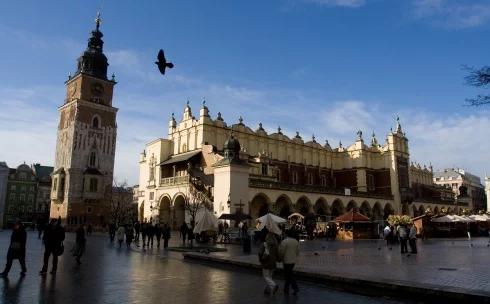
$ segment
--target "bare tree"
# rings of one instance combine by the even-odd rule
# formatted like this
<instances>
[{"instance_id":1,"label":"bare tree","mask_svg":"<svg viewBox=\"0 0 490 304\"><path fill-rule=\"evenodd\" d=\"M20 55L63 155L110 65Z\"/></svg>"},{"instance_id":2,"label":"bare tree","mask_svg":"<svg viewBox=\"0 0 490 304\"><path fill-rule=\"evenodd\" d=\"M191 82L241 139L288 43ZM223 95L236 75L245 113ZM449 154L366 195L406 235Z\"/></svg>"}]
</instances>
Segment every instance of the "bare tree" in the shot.
<instances>
[{"instance_id":1,"label":"bare tree","mask_svg":"<svg viewBox=\"0 0 490 304\"><path fill-rule=\"evenodd\" d=\"M112 222L118 226L121 224L131 223L133 213L132 211L133 197L133 193L132 188L127 186L126 182L120 183L115 182L112 191L112 196L110 204L110 217Z\"/></svg>"},{"instance_id":2,"label":"bare tree","mask_svg":"<svg viewBox=\"0 0 490 304\"><path fill-rule=\"evenodd\" d=\"M465 76L465 84L478 88L486 88L490 83L490 66L485 66L479 69L472 67L464 66L463 69L467 70L469 75ZM480 94L473 98L467 98L466 101L469 106L479 106L487 104L490 104L490 96L484 94L482 95Z\"/></svg>"},{"instance_id":3,"label":"bare tree","mask_svg":"<svg viewBox=\"0 0 490 304\"><path fill-rule=\"evenodd\" d=\"M190 182L188 192L185 198L184 208L188 213L191 219L191 228L193 229L198 212L203 208L209 208L209 204L207 202L207 198L204 192L197 190Z\"/></svg>"}]
</instances>

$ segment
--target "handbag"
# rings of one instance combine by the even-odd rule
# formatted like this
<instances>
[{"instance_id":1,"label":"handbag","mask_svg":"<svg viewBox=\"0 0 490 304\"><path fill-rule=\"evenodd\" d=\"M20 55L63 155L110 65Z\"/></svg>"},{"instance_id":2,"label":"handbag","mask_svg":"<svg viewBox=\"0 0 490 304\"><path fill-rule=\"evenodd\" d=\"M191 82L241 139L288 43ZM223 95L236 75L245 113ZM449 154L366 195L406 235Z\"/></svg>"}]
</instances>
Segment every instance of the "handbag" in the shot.
<instances>
[{"instance_id":1,"label":"handbag","mask_svg":"<svg viewBox=\"0 0 490 304\"><path fill-rule=\"evenodd\" d=\"M64 251L64 246L62 242L60 246L59 246L56 254L58 255L56 256L60 256L63 255Z\"/></svg>"}]
</instances>

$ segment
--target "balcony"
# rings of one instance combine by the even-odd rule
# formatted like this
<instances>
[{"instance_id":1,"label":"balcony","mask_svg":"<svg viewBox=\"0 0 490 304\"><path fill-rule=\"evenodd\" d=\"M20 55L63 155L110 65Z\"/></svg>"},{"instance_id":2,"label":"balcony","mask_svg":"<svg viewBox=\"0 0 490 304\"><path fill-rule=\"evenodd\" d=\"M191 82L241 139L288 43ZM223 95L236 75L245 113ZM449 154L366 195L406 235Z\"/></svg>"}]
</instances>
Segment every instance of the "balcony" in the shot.
<instances>
[{"instance_id":1,"label":"balcony","mask_svg":"<svg viewBox=\"0 0 490 304\"><path fill-rule=\"evenodd\" d=\"M190 179L190 176L188 175L184 175L186 176L181 176L171 177L161 178L160 182L160 186L164 187L168 187L185 184L189 183Z\"/></svg>"}]
</instances>

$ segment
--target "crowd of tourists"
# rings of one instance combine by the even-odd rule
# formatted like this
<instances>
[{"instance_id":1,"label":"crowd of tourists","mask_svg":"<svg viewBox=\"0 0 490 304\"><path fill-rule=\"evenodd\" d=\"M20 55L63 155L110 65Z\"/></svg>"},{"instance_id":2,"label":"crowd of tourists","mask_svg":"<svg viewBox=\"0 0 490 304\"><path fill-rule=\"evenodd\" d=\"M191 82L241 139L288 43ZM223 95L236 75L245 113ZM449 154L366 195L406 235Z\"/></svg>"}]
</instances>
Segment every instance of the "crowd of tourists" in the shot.
<instances>
[{"instance_id":1,"label":"crowd of tourists","mask_svg":"<svg viewBox=\"0 0 490 304\"><path fill-rule=\"evenodd\" d=\"M408 250L407 243L410 247L410 254L417 254L417 242L416 244L417 236L417 227L413 224L406 225L404 224L396 226L388 224L383 230L383 233L386 244L391 250L392 246L400 245L401 254L409 253Z\"/></svg>"},{"instance_id":2,"label":"crowd of tourists","mask_svg":"<svg viewBox=\"0 0 490 304\"><path fill-rule=\"evenodd\" d=\"M133 224L121 225L118 226L113 223L109 225L109 236L111 242L117 241L119 249L125 243L127 248L131 248L132 243L134 243L136 247L140 247L140 240L141 238L143 248L153 248L155 243L157 248L160 248L161 240L163 240L163 247L168 249L168 243L171 236L171 227L166 223L162 225L149 223L145 221L141 223L138 221Z\"/></svg>"}]
</instances>

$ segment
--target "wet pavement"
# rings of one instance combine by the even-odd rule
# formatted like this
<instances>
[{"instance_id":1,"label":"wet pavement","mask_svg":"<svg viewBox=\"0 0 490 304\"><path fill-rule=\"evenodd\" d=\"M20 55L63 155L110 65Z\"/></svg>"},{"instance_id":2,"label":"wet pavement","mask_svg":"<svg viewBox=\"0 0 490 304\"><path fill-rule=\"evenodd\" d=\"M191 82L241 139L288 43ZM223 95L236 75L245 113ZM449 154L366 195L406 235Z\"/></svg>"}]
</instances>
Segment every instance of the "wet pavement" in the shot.
<instances>
[{"instance_id":1,"label":"wet pavement","mask_svg":"<svg viewBox=\"0 0 490 304\"><path fill-rule=\"evenodd\" d=\"M24 278L19 275L20 267L15 260L8 279L0 279L1 303L156 303L260 303L402 303L389 299L368 297L331 290L319 285L304 283L300 283L301 293L297 296L285 296L280 292L272 297L263 296L264 283L262 278L255 273L237 270L220 269L194 263L184 262L180 253L169 253L157 248L144 252L135 247L129 250L125 248L117 249L105 236L95 235L88 237L86 254L82 259L82 265L78 266L69 251L73 244L74 234L68 234L65 243L65 254L60 258L57 275L38 276L38 272L41 268L43 247L35 232L28 232L27 252L27 274ZM0 235L0 263L5 263L10 231L2 231ZM239 253L238 247L232 245L230 252ZM177 245L179 239L173 238L170 245ZM282 285L281 280L276 281Z\"/></svg>"},{"instance_id":2,"label":"wet pavement","mask_svg":"<svg viewBox=\"0 0 490 304\"><path fill-rule=\"evenodd\" d=\"M383 240L360 240L351 242L318 240L301 242L300 249L301 253L299 261L295 269L309 273L367 280L375 282L382 282L444 290L449 290L467 293L484 295L490 298L490 282L489 278L490 268L490 242L489 238L473 238L472 240L464 239L446 239L418 240L418 254L400 254L400 246L387 246ZM213 253L214 256L224 257L230 260L242 263L259 264L255 255L245 255L238 250L231 250L223 253Z\"/></svg>"}]
</instances>

